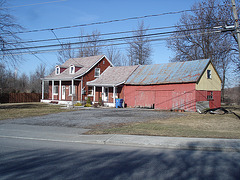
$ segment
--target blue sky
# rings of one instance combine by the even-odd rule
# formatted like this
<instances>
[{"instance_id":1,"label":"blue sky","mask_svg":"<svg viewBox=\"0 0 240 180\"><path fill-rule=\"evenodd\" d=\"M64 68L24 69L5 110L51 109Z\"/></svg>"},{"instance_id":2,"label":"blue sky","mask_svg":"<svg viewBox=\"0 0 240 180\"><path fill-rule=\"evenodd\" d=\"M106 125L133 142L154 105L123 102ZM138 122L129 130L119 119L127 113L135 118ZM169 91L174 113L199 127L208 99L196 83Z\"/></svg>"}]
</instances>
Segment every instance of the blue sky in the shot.
<instances>
[{"instance_id":1,"label":"blue sky","mask_svg":"<svg viewBox=\"0 0 240 180\"><path fill-rule=\"evenodd\" d=\"M61 27L82 24L118 19L155 14L159 14L169 12L190 9L195 1L193 0L173 0L169 1L165 0L146 0L148 1L139 0L70 0L41 4L36 3L50 2L55 0L8 0L9 11L16 17L18 23L23 26L26 30L30 30ZM110 23L101 25L97 25L87 26L83 28L73 28L61 30L54 30L54 33L59 37L79 36L81 30L90 34L93 30L97 30L101 33L106 33L124 31L135 30L139 20L129 20L127 21ZM50 52L52 53L37 54L38 58L32 55L24 55L23 58L25 61L19 64L18 69L19 74L24 73L28 74L34 71L37 66L42 63L46 63L48 68L54 67L58 63L57 56L57 52ZM152 54L152 60L153 64L168 63L173 54L173 52L166 47L165 41L152 42L153 53ZM179 19L181 14L177 14L173 15L167 15L148 18L144 18L145 25L150 28L156 28L175 25ZM52 31L45 31L43 32L29 33L21 34L20 36L24 41L29 40L33 40L54 38ZM116 46L123 54L126 46ZM167 29L166 31L170 31L174 29ZM36 5L29 5L30 4L38 4ZM23 5L28 5L30 6L21 6Z\"/></svg>"}]
</instances>

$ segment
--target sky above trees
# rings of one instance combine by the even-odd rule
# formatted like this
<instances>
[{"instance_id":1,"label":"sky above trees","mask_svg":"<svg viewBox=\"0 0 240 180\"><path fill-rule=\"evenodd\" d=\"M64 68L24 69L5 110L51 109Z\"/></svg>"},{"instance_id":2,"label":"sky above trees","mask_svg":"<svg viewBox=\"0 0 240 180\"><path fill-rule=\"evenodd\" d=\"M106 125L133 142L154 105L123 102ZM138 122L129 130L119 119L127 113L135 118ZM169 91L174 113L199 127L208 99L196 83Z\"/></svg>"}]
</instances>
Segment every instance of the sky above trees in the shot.
<instances>
[{"instance_id":1,"label":"sky above trees","mask_svg":"<svg viewBox=\"0 0 240 180\"><path fill-rule=\"evenodd\" d=\"M26 31L31 30L35 30L53 28L98 22L135 17L179 11L189 9L195 1L184 0L180 1L179 0L165 1L151 0L147 1L141 0L124 0L120 1L110 0L91 0L87 1L71 0L60 1L46 0L43 1L37 0L32 1L28 0L9 0L7 5L10 13L15 16L18 23L25 28ZM58 38L62 38L72 36L80 36L82 31L86 34L90 34L91 32L96 30L103 34L106 33L118 32L135 30L140 20L144 20L145 26L149 28L158 28L172 26L176 24L181 14L167 14L167 15L117 22L73 28L56 30L54 32ZM37 66L42 63L47 65L48 69L58 64L57 52L51 52L49 53L45 53L33 55L25 55L21 58L25 60L17 66L19 74L24 72L28 74L34 71ZM173 53L166 47L166 43L163 39L162 41L157 41L152 43L152 64L165 63L169 61ZM34 40L55 38L53 32L49 31L42 31L44 32L26 33L18 34L25 41ZM126 53L126 45L116 46L116 48L122 53ZM103 38L113 38L117 36L109 35ZM102 53L106 54L108 50L104 49ZM36 45L46 45L43 42ZM167 29L163 31L170 31L174 29ZM160 32L158 31L153 31L149 33ZM61 40L61 42L70 42ZM28 44L28 46L32 46L32 44ZM127 36L123 34L122 36Z\"/></svg>"}]
</instances>

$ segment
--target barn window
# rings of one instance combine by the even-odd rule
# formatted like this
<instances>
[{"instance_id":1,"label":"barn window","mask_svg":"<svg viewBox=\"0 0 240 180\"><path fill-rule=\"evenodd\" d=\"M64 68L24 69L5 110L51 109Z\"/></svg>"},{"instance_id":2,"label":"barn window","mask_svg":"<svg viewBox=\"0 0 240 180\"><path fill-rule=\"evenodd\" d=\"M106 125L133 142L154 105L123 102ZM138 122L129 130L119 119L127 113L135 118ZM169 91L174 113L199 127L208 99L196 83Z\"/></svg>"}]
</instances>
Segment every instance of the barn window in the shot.
<instances>
[{"instance_id":1,"label":"barn window","mask_svg":"<svg viewBox=\"0 0 240 180\"><path fill-rule=\"evenodd\" d=\"M210 79L212 78L212 75L211 70L207 70L207 78Z\"/></svg>"},{"instance_id":2,"label":"barn window","mask_svg":"<svg viewBox=\"0 0 240 180\"><path fill-rule=\"evenodd\" d=\"M207 100L209 101L213 100L213 92L212 91L208 91L207 94Z\"/></svg>"},{"instance_id":3,"label":"barn window","mask_svg":"<svg viewBox=\"0 0 240 180\"><path fill-rule=\"evenodd\" d=\"M93 76L98 77L100 76L100 68L95 68L95 75Z\"/></svg>"}]
</instances>

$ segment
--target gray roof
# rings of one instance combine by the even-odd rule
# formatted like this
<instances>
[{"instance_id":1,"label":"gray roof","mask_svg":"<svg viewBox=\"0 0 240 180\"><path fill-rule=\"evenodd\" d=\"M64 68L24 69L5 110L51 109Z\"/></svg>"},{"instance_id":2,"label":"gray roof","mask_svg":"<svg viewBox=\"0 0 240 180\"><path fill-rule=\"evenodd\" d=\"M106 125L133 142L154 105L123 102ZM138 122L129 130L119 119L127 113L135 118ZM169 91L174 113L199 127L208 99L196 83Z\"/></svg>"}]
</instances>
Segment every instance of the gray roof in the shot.
<instances>
[{"instance_id":1,"label":"gray roof","mask_svg":"<svg viewBox=\"0 0 240 180\"><path fill-rule=\"evenodd\" d=\"M193 82L197 82L198 80L201 76L208 64L209 64L210 60L206 59L202 59L204 60L198 60L182 62L169 63L163 64L143 65L139 66L134 72L128 79L125 84L138 85L144 85L159 84L176 83Z\"/></svg>"},{"instance_id":2,"label":"gray roof","mask_svg":"<svg viewBox=\"0 0 240 180\"><path fill-rule=\"evenodd\" d=\"M49 75L44 78L46 80L70 80L81 76L88 72L91 68L103 58L106 57L104 55L100 55L96 56L87 57L79 58L72 58L66 61L64 64L58 66L67 68L63 72L58 75L55 74L55 71L54 71ZM73 74L71 74L69 73L69 69L71 65L75 65L77 67L81 67L78 71Z\"/></svg>"},{"instance_id":3,"label":"gray roof","mask_svg":"<svg viewBox=\"0 0 240 180\"><path fill-rule=\"evenodd\" d=\"M116 86L121 84L125 82L130 75L135 71L138 66L119 66L117 67L109 67L102 73L100 77L92 81L88 82L87 81L87 85L92 86Z\"/></svg>"}]
</instances>

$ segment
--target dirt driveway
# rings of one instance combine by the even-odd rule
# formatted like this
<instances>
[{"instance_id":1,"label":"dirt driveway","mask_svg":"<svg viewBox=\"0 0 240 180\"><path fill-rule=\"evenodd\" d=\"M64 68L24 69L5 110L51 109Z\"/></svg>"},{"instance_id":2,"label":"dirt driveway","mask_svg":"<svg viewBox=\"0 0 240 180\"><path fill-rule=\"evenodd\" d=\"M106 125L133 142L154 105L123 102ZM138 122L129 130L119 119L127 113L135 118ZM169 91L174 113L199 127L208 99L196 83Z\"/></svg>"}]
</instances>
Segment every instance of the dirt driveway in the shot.
<instances>
[{"instance_id":1,"label":"dirt driveway","mask_svg":"<svg viewBox=\"0 0 240 180\"><path fill-rule=\"evenodd\" d=\"M122 124L134 122L140 122L152 120L157 119L163 119L171 117L181 116L185 115L180 113L151 110L141 109L128 108L124 109L106 108L99 108L97 109L81 109L77 111L67 112L34 117L17 119L5 120L0 121L1 124L9 123L12 124L19 124L32 125L47 126L70 127L89 129L100 127L106 128L118 124Z\"/></svg>"}]
</instances>

